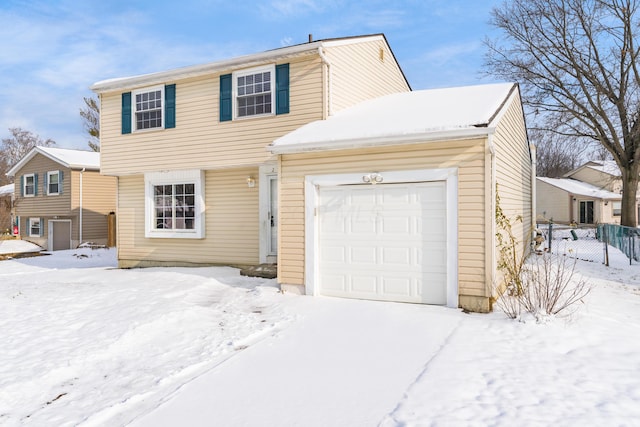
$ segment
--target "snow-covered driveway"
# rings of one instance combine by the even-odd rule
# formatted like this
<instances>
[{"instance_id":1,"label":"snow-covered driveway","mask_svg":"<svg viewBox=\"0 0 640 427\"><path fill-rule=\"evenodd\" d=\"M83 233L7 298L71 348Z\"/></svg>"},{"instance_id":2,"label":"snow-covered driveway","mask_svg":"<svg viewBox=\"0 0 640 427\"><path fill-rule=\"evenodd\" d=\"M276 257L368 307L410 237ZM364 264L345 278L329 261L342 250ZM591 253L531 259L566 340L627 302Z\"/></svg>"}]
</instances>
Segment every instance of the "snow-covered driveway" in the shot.
<instances>
[{"instance_id":1,"label":"snow-covered driveway","mask_svg":"<svg viewBox=\"0 0 640 427\"><path fill-rule=\"evenodd\" d=\"M544 325L511 321L499 312L486 315L464 313L443 307L297 296L279 293L275 281L242 277L232 268L165 268L117 270L113 251L81 249L45 256L0 262L0 426L38 425L155 426L189 425L310 426L432 425L437 426L637 425L640 411L640 268L620 262L608 269L595 263L579 262L577 269L594 287L589 299L571 319L556 319Z\"/></svg>"}]
</instances>

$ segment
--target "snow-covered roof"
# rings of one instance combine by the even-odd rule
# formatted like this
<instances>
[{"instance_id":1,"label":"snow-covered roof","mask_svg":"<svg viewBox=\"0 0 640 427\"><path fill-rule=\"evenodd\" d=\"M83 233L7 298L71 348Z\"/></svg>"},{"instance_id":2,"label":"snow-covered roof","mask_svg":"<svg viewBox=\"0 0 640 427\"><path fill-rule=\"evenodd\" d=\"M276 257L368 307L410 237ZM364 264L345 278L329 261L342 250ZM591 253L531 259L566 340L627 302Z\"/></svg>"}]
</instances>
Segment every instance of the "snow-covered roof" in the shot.
<instances>
[{"instance_id":1,"label":"snow-covered roof","mask_svg":"<svg viewBox=\"0 0 640 427\"><path fill-rule=\"evenodd\" d=\"M7 172L7 176L14 176L17 171L21 168L32 158L39 153L62 165L62 166L73 169L80 169L85 168L91 170L100 170L100 152L78 150L36 146L14 166Z\"/></svg>"},{"instance_id":2,"label":"snow-covered roof","mask_svg":"<svg viewBox=\"0 0 640 427\"><path fill-rule=\"evenodd\" d=\"M567 178L559 178L537 177L538 180L561 189L571 194L589 197L599 199L609 199L620 200L621 196L620 194L608 191L587 183L573 179Z\"/></svg>"},{"instance_id":3,"label":"snow-covered roof","mask_svg":"<svg viewBox=\"0 0 640 427\"><path fill-rule=\"evenodd\" d=\"M342 44L358 43L373 40L383 40L387 43L384 34L366 35L319 40L307 43L284 47L266 51L213 62L154 73L99 81L92 85L90 89L98 93L115 90L129 89L144 85L158 84L173 80L196 77L223 71L228 71L255 65L269 61L276 61L280 59L318 51L321 47L329 47Z\"/></svg>"},{"instance_id":4,"label":"snow-covered roof","mask_svg":"<svg viewBox=\"0 0 640 427\"><path fill-rule=\"evenodd\" d=\"M6 184L8 185L0 186L0 197L10 195L14 193L14 184Z\"/></svg>"},{"instance_id":5,"label":"snow-covered roof","mask_svg":"<svg viewBox=\"0 0 640 427\"><path fill-rule=\"evenodd\" d=\"M275 154L316 150L351 148L362 146L395 144L422 141L456 139L487 135L493 132L494 120L511 95L518 89L515 83L502 83L461 87L436 89L397 93L362 102L352 107L342 110L325 120L319 120L305 125L274 141L268 148Z\"/></svg>"}]
</instances>

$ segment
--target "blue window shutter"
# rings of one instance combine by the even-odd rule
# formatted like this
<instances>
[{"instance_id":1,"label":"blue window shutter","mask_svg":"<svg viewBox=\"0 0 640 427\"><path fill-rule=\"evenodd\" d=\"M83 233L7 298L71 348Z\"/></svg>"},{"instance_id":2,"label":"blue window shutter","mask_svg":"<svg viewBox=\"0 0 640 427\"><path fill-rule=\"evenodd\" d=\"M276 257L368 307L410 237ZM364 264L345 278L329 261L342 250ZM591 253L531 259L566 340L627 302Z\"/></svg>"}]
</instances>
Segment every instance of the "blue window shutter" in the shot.
<instances>
[{"instance_id":1,"label":"blue window shutter","mask_svg":"<svg viewBox=\"0 0 640 427\"><path fill-rule=\"evenodd\" d=\"M175 102L176 84L172 84L170 85L165 85L165 128L175 128L175 115L176 113Z\"/></svg>"},{"instance_id":2,"label":"blue window shutter","mask_svg":"<svg viewBox=\"0 0 640 427\"><path fill-rule=\"evenodd\" d=\"M48 185L47 187L48 179L48 172L45 172L43 175L43 193L44 195L48 195L49 194Z\"/></svg>"},{"instance_id":3,"label":"blue window shutter","mask_svg":"<svg viewBox=\"0 0 640 427\"><path fill-rule=\"evenodd\" d=\"M24 197L24 175L21 175L20 178L20 191L21 197Z\"/></svg>"},{"instance_id":4,"label":"blue window shutter","mask_svg":"<svg viewBox=\"0 0 640 427\"><path fill-rule=\"evenodd\" d=\"M220 121L228 121L232 120L232 77L231 73L226 75L220 75Z\"/></svg>"},{"instance_id":5,"label":"blue window shutter","mask_svg":"<svg viewBox=\"0 0 640 427\"><path fill-rule=\"evenodd\" d=\"M40 218L40 222L39 235L41 238L44 234L44 219L42 218Z\"/></svg>"},{"instance_id":6,"label":"blue window shutter","mask_svg":"<svg viewBox=\"0 0 640 427\"><path fill-rule=\"evenodd\" d=\"M59 194L62 194L63 192L63 172L64 171L60 170L58 172L59 174L58 181L59 191L58 189Z\"/></svg>"},{"instance_id":7,"label":"blue window shutter","mask_svg":"<svg viewBox=\"0 0 640 427\"><path fill-rule=\"evenodd\" d=\"M285 64L281 64L276 66L276 114L285 114L289 113L289 63Z\"/></svg>"},{"instance_id":8,"label":"blue window shutter","mask_svg":"<svg viewBox=\"0 0 640 427\"><path fill-rule=\"evenodd\" d=\"M38 175L36 172L34 175L34 196L37 196L38 194Z\"/></svg>"},{"instance_id":9,"label":"blue window shutter","mask_svg":"<svg viewBox=\"0 0 640 427\"><path fill-rule=\"evenodd\" d=\"M27 218L25 233L25 235L29 236L31 233L31 229L30 218Z\"/></svg>"},{"instance_id":10,"label":"blue window shutter","mask_svg":"<svg viewBox=\"0 0 640 427\"><path fill-rule=\"evenodd\" d=\"M127 92L122 94L122 134L127 134L131 133L131 121L132 117L131 112L131 92Z\"/></svg>"}]
</instances>

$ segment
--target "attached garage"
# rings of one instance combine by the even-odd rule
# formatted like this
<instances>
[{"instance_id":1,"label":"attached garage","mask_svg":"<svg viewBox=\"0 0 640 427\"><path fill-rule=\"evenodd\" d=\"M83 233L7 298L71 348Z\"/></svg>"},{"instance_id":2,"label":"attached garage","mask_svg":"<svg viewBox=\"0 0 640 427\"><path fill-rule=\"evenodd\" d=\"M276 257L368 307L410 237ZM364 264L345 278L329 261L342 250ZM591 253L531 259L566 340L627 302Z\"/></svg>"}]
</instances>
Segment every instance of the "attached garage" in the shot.
<instances>
[{"instance_id":1,"label":"attached garage","mask_svg":"<svg viewBox=\"0 0 640 427\"><path fill-rule=\"evenodd\" d=\"M326 296L443 305L481 312L490 311L496 285L500 279L496 266L496 184L500 187L501 208L510 216L521 215L524 220L516 232L521 242L525 241L533 216L532 178L535 174L534 159L528 143L517 84L499 84L395 94L368 101L340 112L327 119L311 123L275 141L269 149L279 157L280 189L278 279L283 290ZM519 250L527 250L523 242Z\"/></svg>"},{"instance_id":2,"label":"attached garage","mask_svg":"<svg viewBox=\"0 0 640 427\"><path fill-rule=\"evenodd\" d=\"M319 292L324 295L380 300L440 304L446 304L446 189L444 181L369 185L365 184L325 187L319 188L318 229L318 256Z\"/></svg>"}]
</instances>

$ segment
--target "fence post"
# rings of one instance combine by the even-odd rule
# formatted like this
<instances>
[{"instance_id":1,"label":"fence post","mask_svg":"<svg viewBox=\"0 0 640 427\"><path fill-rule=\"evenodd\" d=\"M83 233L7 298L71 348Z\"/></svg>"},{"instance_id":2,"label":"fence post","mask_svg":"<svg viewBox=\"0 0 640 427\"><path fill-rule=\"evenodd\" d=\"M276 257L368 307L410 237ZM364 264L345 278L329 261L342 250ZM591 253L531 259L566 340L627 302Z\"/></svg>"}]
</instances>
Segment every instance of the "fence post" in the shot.
<instances>
[{"instance_id":1,"label":"fence post","mask_svg":"<svg viewBox=\"0 0 640 427\"><path fill-rule=\"evenodd\" d=\"M633 252L632 254L633 249L632 245L633 245L632 237L632 233L630 231L629 234L629 264L632 265Z\"/></svg>"},{"instance_id":2,"label":"fence post","mask_svg":"<svg viewBox=\"0 0 640 427\"><path fill-rule=\"evenodd\" d=\"M552 252L552 247L553 229L552 223L550 220L549 224L548 241L548 253L551 254Z\"/></svg>"},{"instance_id":3,"label":"fence post","mask_svg":"<svg viewBox=\"0 0 640 427\"><path fill-rule=\"evenodd\" d=\"M609 255L608 253L609 237L608 227L605 223L603 226L603 240L604 244L605 260L605 266L609 267Z\"/></svg>"}]
</instances>

